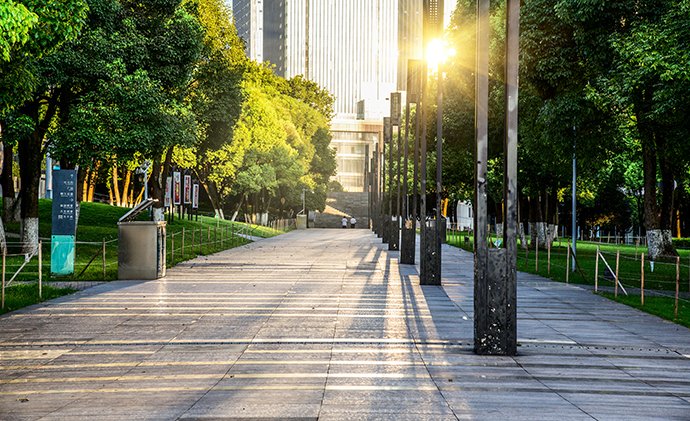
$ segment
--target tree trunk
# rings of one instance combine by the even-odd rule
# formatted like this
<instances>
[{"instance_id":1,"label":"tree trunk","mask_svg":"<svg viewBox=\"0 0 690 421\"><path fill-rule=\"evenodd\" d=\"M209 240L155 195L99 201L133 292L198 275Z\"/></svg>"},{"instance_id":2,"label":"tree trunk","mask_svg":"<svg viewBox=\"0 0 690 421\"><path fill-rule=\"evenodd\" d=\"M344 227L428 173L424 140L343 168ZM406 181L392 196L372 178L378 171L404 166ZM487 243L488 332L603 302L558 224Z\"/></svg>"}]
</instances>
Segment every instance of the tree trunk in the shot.
<instances>
[{"instance_id":1,"label":"tree trunk","mask_svg":"<svg viewBox=\"0 0 690 421\"><path fill-rule=\"evenodd\" d=\"M38 227L39 229L39 207L38 196L42 154L36 152L41 150L43 135L40 131L36 131L20 141L18 149L20 164L21 190L20 189L21 205L21 218L20 241L22 244L22 252L27 253L32 253L36 251L38 246L39 236Z\"/></svg>"},{"instance_id":2,"label":"tree trunk","mask_svg":"<svg viewBox=\"0 0 690 421\"><path fill-rule=\"evenodd\" d=\"M214 210L215 215L218 216L222 215L222 209L220 195L219 195L217 187L214 182L206 180L206 177L202 177L200 173L195 170L198 179L201 185L208 196Z\"/></svg>"},{"instance_id":3,"label":"tree trunk","mask_svg":"<svg viewBox=\"0 0 690 421\"><path fill-rule=\"evenodd\" d=\"M13 146L8 144L4 144L3 151L3 156L2 173L0 178L0 182L2 186L3 202L3 223L16 222L20 221L20 200L17 199L14 185L13 170L14 159Z\"/></svg>"},{"instance_id":4,"label":"tree trunk","mask_svg":"<svg viewBox=\"0 0 690 421\"><path fill-rule=\"evenodd\" d=\"M88 168L81 168L80 166L78 173L78 179L77 184L80 190L77 198L77 202L88 201L88 187L89 183L90 171Z\"/></svg>"},{"instance_id":5,"label":"tree trunk","mask_svg":"<svg viewBox=\"0 0 690 421\"><path fill-rule=\"evenodd\" d=\"M125 179L122 188L122 198L123 202L122 206L129 206L132 200L129 196L129 192L131 180L131 176L132 172L129 170L127 170L125 175Z\"/></svg>"},{"instance_id":6,"label":"tree trunk","mask_svg":"<svg viewBox=\"0 0 690 421\"><path fill-rule=\"evenodd\" d=\"M96 161L93 168L90 172L90 176L88 182L88 187L87 192L86 201L90 202L94 202L94 197L96 184L98 180L100 167L101 163L100 161Z\"/></svg>"},{"instance_id":7,"label":"tree trunk","mask_svg":"<svg viewBox=\"0 0 690 421\"><path fill-rule=\"evenodd\" d=\"M643 157L644 201L644 218L647 237L649 260L653 261L663 256L678 256L672 243L671 222L672 208L671 204L673 192L673 178L671 168L662 168L662 207L657 204L657 175L659 151L658 146L663 146L664 141L660 139L653 126L645 119L643 114L638 111L638 129L642 141Z\"/></svg>"},{"instance_id":8,"label":"tree trunk","mask_svg":"<svg viewBox=\"0 0 690 421\"><path fill-rule=\"evenodd\" d=\"M111 187L114 192L116 206L121 206L121 197L119 187L117 166L113 164L112 173L112 178Z\"/></svg>"},{"instance_id":9,"label":"tree trunk","mask_svg":"<svg viewBox=\"0 0 690 421\"><path fill-rule=\"evenodd\" d=\"M231 219L232 222L236 221L236 219L242 206L244 199L244 195L240 195L240 200L235 210Z\"/></svg>"}]
</instances>

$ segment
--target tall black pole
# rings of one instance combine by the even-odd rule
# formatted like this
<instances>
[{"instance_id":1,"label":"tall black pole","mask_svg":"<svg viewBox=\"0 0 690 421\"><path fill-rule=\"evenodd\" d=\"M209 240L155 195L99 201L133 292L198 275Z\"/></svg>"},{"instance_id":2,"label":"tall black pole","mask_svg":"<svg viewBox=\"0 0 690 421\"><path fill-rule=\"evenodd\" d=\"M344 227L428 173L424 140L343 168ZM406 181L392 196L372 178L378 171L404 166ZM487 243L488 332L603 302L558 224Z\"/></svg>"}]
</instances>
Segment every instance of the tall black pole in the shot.
<instances>
[{"instance_id":1,"label":"tall black pole","mask_svg":"<svg viewBox=\"0 0 690 421\"><path fill-rule=\"evenodd\" d=\"M390 122L390 118L384 116L383 123L383 144L381 161L382 165L382 185L381 208L381 219L382 243L388 243L389 239L389 223L390 219L389 214L389 209L386 205L387 200L386 195L390 195L390 189L386 187L387 178L386 173L388 166L386 163L386 148L390 149L389 141Z\"/></svg>"},{"instance_id":2,"label":"tall black pole","mask_svg":"<svg viewBox=\"0 0 690 421\"><path fill-rule=\"evenodd\" d=\"M438 216L427 222L426 214L427 208L427 193L426 185L427 171L426 166L427 154L426 115L428 98L427 100L426 75L425 71L422 81L422 110L421 158L421 212L422 224L420 251L420 285L441 285L440 260L440 239L438 232L439 220ZM443 34L444 4L443 0L423 0L424 9L423 42L425 47L433 40L440 41ZM440 210L437 204L436 211Z\"/></svg>"},{"instance_id":3,"label":"tall black pole","mask_svg":"<svg viewBox=\"0 0 690 421\"><path fill-rule=\"evenodd\" d=\"M415 234L413 220L410 219L410 209L408 185L408 164L409 154L410 102L409 97L406 102L405 121L404 155L403 174L403 191L402 195L403 199L403 221L401 234L400 261L401 264L414 264L415 248Z\"/></svg>"},{"instance_id":4,"label":"tall black pole","mask_svg":"<svg viewBox=\"0 0 690 421\"><path fill-rule=\"evenodd\" d=\"M396 153L396 168L397 172L395 180L396 187L395 208L391 210L391 220L389 244L389 250L396 251L400 249L400 226L401 204L401 134L400 130L401 122L401 92L392 92L390 95L390 111L391 133L391 149L393 144L393 131L397 126ZM393 167L393 157L391 154L391 170ZM394 174L391 171L391 179Z\"/></svg>"},{"instance_id":5,"label":"tall black pole","mask_svg":"<svg viewBox=\"0 0 690 421\"><path fill-rule=\"evenodd\" d=\"M415 130L413 158L413 194L412 213L413 227L416 232L416 226L419 212L418 211L419 206L418 202L419 190L419 156L420 134L421 106L420 108L421 96L421 85L420 87L420 92L417 98L415 109ZM417 76L420 80L420 85L421 83L422 72Z\"/></svg>"},{"instance_id":6,"label":"tall black pole","mask_svg":"<svg viewBox=\"0 0 690 421\"><path fill-rule=\"evenodd\" d=\"M420 189L420 284L425 285L430 283L427 278L428 272L428 261L427 254L428 253L427 224L427 198L426 194L427 186L427 167L426 163L427 157L427 126L426 122L427 96L426 65L422 70L422 84L420 106L420 110L421 130L419 142L420 148L419 167Z\"/></svg>"},{"instance_id":7,"label":"tall black pole","mask_svg":"<svg viewBox=\"0 0 690 421\"><path fill-rule=\"evenodd\" d=\"M410 125L411 103L419 104L421 89L421 79L420 71L425 62L418 60L408 60L407 71L407 90L406 103L405 126L404 155L405 158L403 171L404 175L403 187L404 207L403 213L405 219L402 228L401 236L400 261L401 264L415 264L415 250L417 202L417 158L418 152L417 147L417 143L419 136L419 106L417 105L416 110L417 124L415 124L414 149L413 164L414 168L413 179L413 187L412 210L410 206L409 190L408 186Z\"/></svg>"},{"instance_id":8,"label":"tall black pole","mask_svg":"<svg viewBox=\"0 0 690 421\"><path fill-rule=\"evenodd\" d=\"M475 244L474 325L475 330L474 349L477 354L488 355L515 355L517 351L516 306L516 256L517 248L516 237L517 203L517 122L519 14L519 0L508 0L507 14L506 65L506 124L504 148L505 160L504 200L506 205L504 212L504 249L489 249L487 239L487 169L488 147L488 76L489 28L489 0L477 0L477 50L475 128L476 132L475 171L475 203L474 222Z\"/></svg>"}]
</instances>

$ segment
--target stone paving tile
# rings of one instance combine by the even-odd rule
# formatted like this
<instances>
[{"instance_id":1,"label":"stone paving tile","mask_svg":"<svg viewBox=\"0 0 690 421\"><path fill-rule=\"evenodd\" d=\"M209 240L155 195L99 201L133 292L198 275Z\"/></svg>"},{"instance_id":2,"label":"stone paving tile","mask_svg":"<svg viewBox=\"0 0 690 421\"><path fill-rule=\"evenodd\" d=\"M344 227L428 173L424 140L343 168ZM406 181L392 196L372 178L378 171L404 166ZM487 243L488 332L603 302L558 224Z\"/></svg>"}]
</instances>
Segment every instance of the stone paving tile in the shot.
<instances>
[{"instance_id":1,"label":"stone paving tile","mask_svg":"<svg viewBox=\"0 0 690 421\"><path fill-rule=\"evenodd\" d=\"M690 419L690 331L594 295L576 286L554 283L532 275L519 274L518 311L519 356L515 357L481 357L473 354L472 255L444 246L444 287L418 286L417 267L397 265L397 255L365 230L312 230L295 232L178 265L164 279L146 282L110 282L0 318L0 420L11 419L151 419L232 419L409 420L484 419Z\"/></svg>"}]
</instances>

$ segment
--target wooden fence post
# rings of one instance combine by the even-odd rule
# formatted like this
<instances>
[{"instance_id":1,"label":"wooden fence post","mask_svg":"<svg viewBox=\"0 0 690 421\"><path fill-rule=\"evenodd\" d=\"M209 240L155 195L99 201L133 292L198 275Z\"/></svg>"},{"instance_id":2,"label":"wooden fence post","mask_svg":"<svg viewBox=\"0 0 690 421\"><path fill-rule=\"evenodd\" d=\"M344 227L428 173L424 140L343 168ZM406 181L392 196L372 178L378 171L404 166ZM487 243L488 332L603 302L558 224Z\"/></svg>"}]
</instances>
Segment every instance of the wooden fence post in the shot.
<instances>
[{"instance_id":1,"label":"wooden fence post","mask_svg":"<svg viewBox=\"0 0 690 421\"><path fill-rule=\"evenodd\" d=\"M676 259L676 285L675 292L674 313L674 319L677 319L678 315L679 292L680 267L680 258L679 255Z\"/></svg>"},{"instance_id":2,"label":"wooden fence post","mask_svg":"<svg viewBox=\"0 0 690 421\"><path fill-rule=\"evenodd\" d=\"M641 294L640 292L641 305L644 305L644 296L645 268L644 261L645 255L643 252L641 255L641 275L640 286Z\"/></svg>"},{"instance_id":3,"label":"wooden fence post","mask_svg":"<svg viewBox=\"0 0 690 421\"><path fill-rule=\"evenodd\" d=\"M618 295L619 277L619 264L620 252L621 251L617 250L616 257L616 265L615 278L614 295L617 299Z\"/></svg>"},{"instance_id":4,"label":"wooden fence post","mask_svg":"<svg viewBox=\"0 0 690 421\"><path fill-rule=\"evenodd\" d=\"M42 298L42 241L39 241L38 246L38 284L39 298Z\"/></svg>"},{"instance_id":5,"label":"wooden fence post","mask_svg":"<svg viewBox=\"0 0 690 421\"><path fill-rule=\"evenodd\" d=\"M185 229L183 226L182 231L181 247L182 249L182 258L181 258L184 262L185 256Z\"/></svg>"},{"instance_id":6,"label":"wooden fence post","mask_svg":"<svg viewBox=\"0 0 690 421\"><path fill-rule=\"evenodd\" d=\"M106 277L106 244L105 239L102 239L102 272L103 278L105 281Z\"/></svg>"},{"instance_id":7,"label":"wooden fence post","mask_svg":"<svg viewBox=\"0 0 690 421\"><path fill-rule=\"evenodd\" d=\"M567 252L566 271L566 283L569 283L570 263L571 259L571 254L570 241L568 241L567 244Z\"/></svg>"},{"instance_id":8,"label":"wooden fence post","mask_svg":"<svg viewBox=\"0 0 690 421\"><path fill-rule=\"evenodd\" d=\"M204 252L202 251L203 245L203 228L199 228L199 255L200 255ZM209 228L209 235L210 233L210 226Z\"/></svg>"},{"instance_id":9,"label":"wooden fence post","mask_svg":"<svg viewBox=\"0 0 690 421\"><path fill-rule=\"evenodd\" d=\"M595 278L594 282L595 288L595 293L598 292L598 282L599 266L599 262L600 246L597 246L596 252L595 271Z\"/></svg>"},{"instance_id":10,"label":"wooden fence post","mask_svg":"<svg viewBox=\"0 0 690 421\"><path fill-rule=\"evenodd\" d=\"M174 266L174 253L175 249L174 244L174 238L175 232L171 233L171 267Z\"/></svg>"},{"instance_id":11,"label":"wooden fence post","mask_svg":"<svg viewBox=\"0 0 690 421\"><path fill-rule=\"evenodd\" d=\"M192 253L192 258L194 254L195 238L195 229L193 229L192 228L191 233L192 236L190 249ZM201 241L201 237L200 235L200 239Z\"/></svg>"}]
</instances>

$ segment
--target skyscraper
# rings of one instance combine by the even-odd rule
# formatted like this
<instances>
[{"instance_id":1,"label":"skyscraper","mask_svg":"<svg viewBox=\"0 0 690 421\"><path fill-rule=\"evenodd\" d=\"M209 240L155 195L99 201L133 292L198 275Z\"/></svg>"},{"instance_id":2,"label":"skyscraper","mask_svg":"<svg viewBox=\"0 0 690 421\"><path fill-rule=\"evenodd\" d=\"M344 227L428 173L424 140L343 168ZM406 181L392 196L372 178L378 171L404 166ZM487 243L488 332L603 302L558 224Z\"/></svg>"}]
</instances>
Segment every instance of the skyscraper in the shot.
<instances>
[{"instance_id":1,"label":"skyscraper","mask_svg":"<svg viewBox=\"0 0 690 421\"><path fill-rule=\"evenodd\" d=\"M325 88L335 96L335 118L332 125L332 146L337 152L338 174L335 178L349 191L364 191L365 151L375 152L382 132L381 118L388 113L390 108L388 97L391 92L405 89L408 58L422 58L422 0L233 0L233 12L239 35L246 41L248 57L260 62L269 61L275 65L276 74L288 78L301 74Z\"/></svg>"},{"instance_id":2,"label":"skyscraper","mask_svg":"<svg viewBox=\"0 0 690 421\"><path fill-rule=\"evenodd\" d=\"M263 31L264 27L263 22L263 0L232 0L232 10L235 21L235 25L239 36L245 43L245 52L250 59L259 62L263 62L263 42L264 36Z\"/></svg>"}]
</instances>

